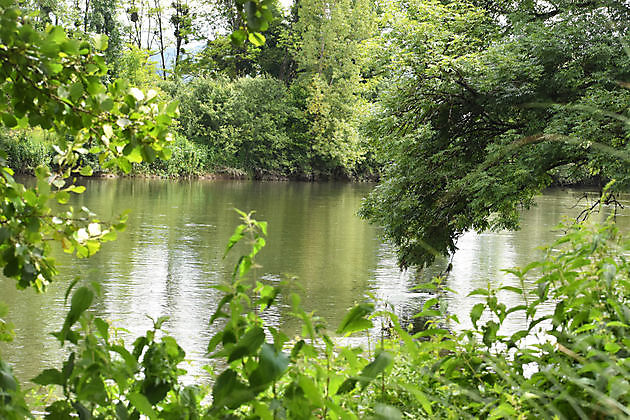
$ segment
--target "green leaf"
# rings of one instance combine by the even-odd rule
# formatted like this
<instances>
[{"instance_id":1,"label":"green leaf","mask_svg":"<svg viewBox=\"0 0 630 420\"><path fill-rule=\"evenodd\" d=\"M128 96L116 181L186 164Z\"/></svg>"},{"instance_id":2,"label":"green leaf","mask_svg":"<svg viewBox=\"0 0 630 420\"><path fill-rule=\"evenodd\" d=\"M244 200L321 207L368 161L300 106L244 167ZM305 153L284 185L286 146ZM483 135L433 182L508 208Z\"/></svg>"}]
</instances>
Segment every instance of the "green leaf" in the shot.
<instances>
[{"instance_id":1,"label":"green leaf","mask_svg":"<svg viewBox=\"0 0 630 420\"><path fill-rule=\"evenodd\" d=\"M142 414L147 416L151 419L157 419L158 417L157 413L154 410L151 404L145 396L141 394L136 392L132 392L127 395L127 398L136 409Z\"/></svg>"},{"instance_id":2,"label":"green leaf","mask_svg":"<svg viewBox=\"0 0 630 420\"><path fill-rule=\"evenodd\" d=\"M491 320L487 322L487 323L484 327L484 332L482 340L487 347L491 347L496 340L496 334L499 328L499 324Z\"/></svg>"},{"instance_id":3,"label":"green leaf","mask_svg":"<svg viewBox=\"0 0 630 420\"><path fill-rule=\"evenodd\" d=\"M433 415L433 411L431 405L431 403L427 395L421 389L414 385L402 381L401 386L415 397L416 399L421 405L425 412L431 416Z\"/></svg>"},{"instance_id":4,"label":"green leaf","mask_svg":"<svg viewBox=\"0 0 630 420\"><path fill-rule=\"evenodd\" d=\"M481 288L477 288L468 294L467 296L473 296L478 295L485 296L489 296L489 291L486 289Z\"/></svg>"},{"instance_id":5,"label":"green leaf","mask_svg":"<svg viewBox=\"0 0 630 420\"><path fill-rule=\"evenodd\" d=\"M264 45L266 41L265 36L258 32L253 32L248 34L248 39L253 45L258 46L262 46Z\"/></svg>"},{"instance_id":6,"label":"green leaf","mask_svg":"<svg viewBox=\"0 0 630 420\"><path fill-rule=\"evenodd\" d=\"M300 387L309 400L310 404L315 404L316 407L323 407L324 405L323 397L320 390L314 382L312 378L302 375L299 378L298 383Z\"/></svg>"},{"instance_id":7,"label":"green leaf","mask_svg":"<svg viewBox=\"0 0 630 420\"><path fill-rule=\"evenodd\" d=\"M55 369L46 369L39 374L39 375L32 379L32 382L42 386L51 385L64 385L64 381L63 376L61 372Z\"/></svg>"},{"instance_id":8,"label":"green leaf","mask_svg":"<svg viewBox=\"0 0 630 420\"><path fill-rule=\"evenodd\" d=\"M85 186L79 186L73 185L69 187L68 186L67 191L73 192L77 194L83 194L81 193L85 192L86 188Z\"/></svg>"},{"instance_id":9,"label":"green leaf","mask_svg":"<svg viewBox=\"0 0 630 420\"><path fill-rule=\"evenodd\" d=\"M281 351L276 351L275 347L267 343L264 343L261 349L259 359L259 365L252 373L249 378L250 385L260 391L261 391L269 384L279 378L289 365L289 358Z\"/></svg>"},{"instance_id":10,"label":"green leaf","mask_svg":"<svg viewBox=\"0 0 630 420\"><path fill-rule=\"evenodd\" d=\"M139 163L143 161L141 150L141 146L136 146L138 147L128 148L130 149L126 157L129 162L135 163Z\"/></svg>"},{"instance_id":11,"label":"green leaf","mask_svg":"<svg viewBox=\"0 0 630 420\"><path fill-rule=\"evenodd\" d=\"M105 51L108 47L108 36L103 34L99 34L95 36L94 37L94 43L95 49L101 51Z\"/></svg>"},{"instance_id":12,"label":"green leaf","mask_svg":"<svg viewBox=\"0 0 630 420\"><path fill-rule=\"evenodd\" d=\"M510 291L517 294L522 295L523 293L522 289L517 287L511 286L504 286L499 289L499 290L503 290Z\"/></svg>"},{"instance_id":13,"label":"green leaf","mask_svg":"<svg viewBox=\"0 0 630 420\"><path fill-rule=\"evenodd\" d=\"M477 323L485 309L486 305L482 303L478 303L476 304L475 304L470 312L470 318L472 323L475 328L477 328Z\"/></svg>"},{"instance_id":14,"label":"green leaf","mask_svg":"<svg viewBox=\"0 0 630 420\"><path fill-rule=\"evenodd\" d=\"M81 287L74 292L71 301L71 307L65 319L59 338L62 343L68 336L68 334L70 329L78 320L83 313L88 309L92 302L94 295L92 291L86 287Z\"/></svg>"},{"instance_id":15,"label":"green leaf","mask_svg":"<svg viewBox=\"0 0 630 420\"><path fill-rule=\"evenodd\" d=\"M264 330L260 327L254 327L248 331L238 340L236 345L229 354L228 363L242 358L248 356L253 356L264 342L265 336Z\"/></svg>"},{"instance_id":16,"label":"green leaf","mask_svg":"<svg viewBox=\"0 0 630 420\"><path fill-rule=\"evenodd\" d=\"M73 102L77 102L76 101L83 93L84 89L83 85L81 81L76 81L78 82L73 83L70 88L70 97Z\"/></svg>"},{"instance_id":17,"label":"green leaf","mask_svg":"<svg viewBox=\"0 0 630 420\"><path fill-rule=\"evenodd\" d=\"M347 393L353 390L358 382L363 388L369 384L373 380L391 364L393 360L393 356L387 351L381 351L372 362L367 365L361 372L358 377L349 378L344 381L337 391L337 394L342 394Z\"/></svg>"},{"instance_id":18,"label":"green leaf","mask_svg":"<svg viewBox=\"0 0 630 420\"><path fill-rule=\"evenodd\" d=\"M233 45L237 46L241 46L244 42L247 37L247 33L244 29L239 29L235 31L230 35L230 39Z\"/></svg>"},{"instance_id":19,"label":"green leaf","mask_svg":"<svg viewBox=\"0 0 630 420\"><path fill-rule=\"evenodd\" d=\"M254 393L243 383L238 380L236 372L230 369L227 369L218 377L213 387L212 393L213 399L213 410L218 410L227 407L231 409L235 409L244 403L253 399Z\"/></svg>"},{"instance_id":20,"label":"green leaf","mask_svg":"<svg viewBox=\"0 0 630 420\"><path fill-rule=\"evenodd\" d=\"M13 114L6 113L2 113L1 117L4 125L9 128L13 128L17 126L18 123L17 120Z\"/></svg>"},{"instance_id":21,"label":"green leaf","mask_svg":"<svg viewBox=\"0 0 630 420\"><path fill-rule=\"evenodd\" d=\"M46 38L47 41L51 41L58 44L62 42L66 38L66 34L64 29L60 26L52 26L49 30L48 35Z\"/></svg>"},{"instance_id":22,"label":"green leaf","mask_svg":"<svg viewBox=\"0 0 630 420\"><path fill-rule=\"evenodd\" d=\"M373 327L372 322L364 317L371 314L374 310L374 305L370 303L361 303L352 308L346 315L342 321L337 331L338 334L350 334L356 332L365 330Z\"/></svg>"},{"instance_id":23,"label":"green leaf","mask_svg":"<svg viewBox=\"0 0 630 420\"><path fill-rule=\"evenodd\" d=\"M109 340L109 325L107 322L100 318L96 318L95 320L94 318L94 324L96 327L101 337L106 340Z\"/></svg>"},{"instance_id":24,"label":"green leaf","mask_svg":"<svg viewBox=\"0 0 630 420\"><path fill-rule=\"evenodd\" d=\"M614 342L608 342L609 343L606 343L604 349L605 347L606 352L613 354L616 354L621 348L622 347L618 344Z\"/></svg>"},{"instance_id":25,"label":"green leaf","mask_svg":"<svg viewBox=\"0 0 630 420\"><path fill-rule=\"evenodd\" d=\"M364 387L371 381L375 379L377 375L384 371L384 370L390 366L393 360L393 356L389 352L385 351L381 351L372 362L365 367L360 374L359 379L363 387Z\"/></svg>"},{"instance_id":26,"label":"green leaf","mask_svg":"<svg viewBox=\"0 0 630 420\"><path fill-rule=\"evenodd\" d=\"M244 232L247 226L243 225L236 226L237 227L232 235L228 241L228 243L225 250L224 257L225 259L225 257L228 253L244 236Z\"/></svg>"},{"instance_id":27,"label":"green leaf","mask_svg":"<svg viewBox=\"0 0 630 420\"><path fill-rule=\"evenodd\" d=\"M84 166L79 170L80 175L88 177L93 175L93 169L89 166Z\"/></svg>"},{"instance_id":28,"label":"green leaf","mask_svg":"<svg viewBox=\"0 0 630 420\"><path fill-rule=\"evenodd\" d=\"M115 161L120 169L127 174L131 172L132 167L130 162L126 157L122 156Z\"/></svg>"}]
</instances>

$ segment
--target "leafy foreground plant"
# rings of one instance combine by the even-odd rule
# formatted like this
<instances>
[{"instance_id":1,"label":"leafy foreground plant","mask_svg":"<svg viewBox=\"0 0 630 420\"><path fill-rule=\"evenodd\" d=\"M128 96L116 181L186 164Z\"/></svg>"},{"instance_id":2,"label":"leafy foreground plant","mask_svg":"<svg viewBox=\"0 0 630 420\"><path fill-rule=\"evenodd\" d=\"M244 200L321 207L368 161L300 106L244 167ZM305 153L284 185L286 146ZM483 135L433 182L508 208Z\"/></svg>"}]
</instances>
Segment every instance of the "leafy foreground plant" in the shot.
<instances>
[{"instance_id":1,"label":"leafy foreground plant","mask_svg":"<svg viewBox=\"0 0 630 420\"><path fill-rule=\"evenodd\" d=\"M472 294L484 297L469 313L473 328L453 331L443 327L444 322L455 326L457 319L438 310L439 298L429 299L418 316L429 317L426 330L412 336L392 312L375 312L373 303L361 303L350 310L335 333L342 335L361 333L372 327L375 315L391 323L394 337L379 340L380 350L373 354L368 349L338 345L318 318L300 308L300 297L292 294L293 314L302 321L302 336L290 340L284 333L264 322L265 313L275 302L282 289L250 278L257 254L265 245L267 223L254 220L251 214L240 213L243 221L228 242L226 254L242 241L251 245L251 251L239 259L230 282L215 287L224 293L210 322L221 326L208 345L209 354L217 361L217 376L211 390L198 386L183 386L179 379L186 372L177 366L186 355L173 338L160 331L164 318L154 321L154 327L127 349L105 321L87 312L95 294L85 286L74 291L69 311L61 331L54 333L60 342L68 344L70 355L60 370L47 369L33 380L40 385L60 386L64 396L47 407L46 419L67 418L74 412L81 418L153 419L242 418L262 419L343 418L552 418L620 418L630 416L628 373L630 272L627 258L630 242L623 240L611 219L601 226L584 224L569 226L565 235L546 250L546 257L521 269L505 270L518 278L520 285L475 290ZM18 386L6 364L1 364L1 418L21 418L31 416ZM508 336L500 333L508 317L518 314L524 319L524 329ZM524 303L510 308L499 301L499 292L520 294ZM524 284L535 276L536 290L528 293Z\"/></svg>"},{"instance_id":2,"label":"leafy foreground plant","mask_svg":"<svg viewBox=\"0 0 630 420\"><path fill-rule=\"evenodd\" d=\"M132 349L127 349L107 322L87 311L95 294L89 287L80 287L72 295L69 311L61 330L54 334L62 344L68 345L69 356L60 369L47 369L32 380L38 385L61 386L63 397L46 407L46 419L60 419L75 414L82 418L138 419L142 415L151 418L178 419L250 417L255 418L308 418L312 417L357 418L364 410L359 405L366 397L356 395L357 384L361 390L388 368L393 357L387 352L379 352L375 357L359 348L336 347L319 319L301 309L299 297L292 295L294 315L302 320L305 338L296 338L290 344L287 336L271 326L265 326L262 316L274 303L281 289L252 280L246 276L255 265L255 256L265 245L266 223L254 220L250 214L240 213L243 221L229 240L226 254L239 242L248 241L252 252L239 258L230 283L217 286L224 294L210 323L222 322L222 327L209 343L208 350L224 369L218 376L212 388L212 402L209 406L202 404L207 391L204 387L182 385L178 379L186 372L177 365L184 360L185 353L172 337L166 335L160 330L165 318L158 319L151 330L135 340ZM23 396L7 365L2 365L0 418L22 418L30 415ZM361 304L348 313L337 333L348 334L372 328L372 322L365 318L374 310L373 304Z\"/></svg>"}]
</instances>

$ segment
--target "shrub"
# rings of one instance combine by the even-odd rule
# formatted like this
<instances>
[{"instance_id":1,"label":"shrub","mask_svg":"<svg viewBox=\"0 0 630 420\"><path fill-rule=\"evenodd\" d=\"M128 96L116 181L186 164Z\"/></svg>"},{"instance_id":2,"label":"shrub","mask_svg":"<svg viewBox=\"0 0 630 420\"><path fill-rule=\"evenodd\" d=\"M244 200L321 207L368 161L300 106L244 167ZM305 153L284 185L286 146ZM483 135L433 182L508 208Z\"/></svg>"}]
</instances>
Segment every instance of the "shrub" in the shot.
<instances>
[{"instance_id":1,"label":"shrub","mask_svg":"<svg viewBox=\"0 0 630 420\"><path fill-rule=\"evenodd\" d=\"M361 303L350 310L335 333L339 335L363 334L374 326L375 317L390 325L391 337L379 339L376 349L341 345L316 316L302 311L298 296L292 295L293 315L302 321L302 336L291 340L280 331L265 324L262 314L274 305L282 289L249 277L258 252L264 247L267 225L241 212L243 223L237 227L227 246L226 254L242 241L249 244L251 251L239 259L231 281L215 286L223 295L210 321L221 326L209 342L208 351L218 361L213 389L182 385L179 380L184 371L177 366L186 355L174 339L160 331L164 319L155 320L154 327L127 349L111 332L111 325L87 311L95 294L83 286L74 292L65 322L56 337L68 346L69 357L60 369L47 369L33 380L41 385L61 386L64 396L46 407L51 419L76 413L82 418L138 418L141 414L151 418L367 418L512 418L612 418L630 416L629 354L630 304L630 264L627 258L630 242L623 239L610 219L602 225L582 223L563 227L567 233L546 249L546 257L523 268L508 269L519 284L472 291L471 295L483 298L470 312L471 328L460 328L456 317L440 309L439 295L443 289L438 279L428 286L436 295L425 303L418 317L427 317L426 329L413 335L403 328L395 314L384 311L376 312L374 303ZM24 399L7 366L1 363L0 412L5 418L19 418L25 413ZM519 314L526 320L524 330L507 334L501 329L511 314ZM499 300L500 293L518 293L523 303L509 308ZM526 284L535 278L536 289L528 292ZM213 396L210 403L203 402L208 391Z\"/></svg>"},{"instance_id":2,"label":"shrub","mask_svg":"<svg viewBox=\"0 0 630 420\"><path fill-rule=\"evenodd\" d=\"M52 147L52 140L49 134L41 130L15 131L17 130L5 130L0 133L0 149L6 153L8 166L18 173L26 174L30 174L34 173L35 168L41 165L50 166L54 153Z\"/></svg>"}]
</instances>

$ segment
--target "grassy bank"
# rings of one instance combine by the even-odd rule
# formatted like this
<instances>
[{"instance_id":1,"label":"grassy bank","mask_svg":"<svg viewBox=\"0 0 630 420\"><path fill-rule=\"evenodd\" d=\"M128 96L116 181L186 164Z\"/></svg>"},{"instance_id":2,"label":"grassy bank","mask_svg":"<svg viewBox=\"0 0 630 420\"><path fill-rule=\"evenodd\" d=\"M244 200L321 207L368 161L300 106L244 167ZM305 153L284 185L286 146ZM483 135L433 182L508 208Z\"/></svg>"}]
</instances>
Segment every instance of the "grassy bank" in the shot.
<instances>
[{"instance_id":1,"label":"grassy bank","mask_svg":"<svg viewBox=\"0 0 630 420\"><path fill-rule=\"evenodd\" d=\"M236 159L232 159L232 166L226 164L225 159L218 159L216 151L210 146L186 139L182 134L177 134L173 140L171 158L167 160L159 160L149 163L144 162L133 165L132 172L126 176L137 176L175 178L207 178L316 181L321 180L374 180L378 177L371 171L349 173L345 172L324 172L317 170L309 172L274 169L263 167L248 168ZM54 157L56 153L54 149L55 139L49 133L39 130L19 131L0 131L0 149L6 153L8 165L18 174L33 174L35 169L41 165L55 169ZM95 155L88 153L84 155L82 164L92 168L94 176L122 176L122 171L102 168Z\"/></svg>"}]
</instances>

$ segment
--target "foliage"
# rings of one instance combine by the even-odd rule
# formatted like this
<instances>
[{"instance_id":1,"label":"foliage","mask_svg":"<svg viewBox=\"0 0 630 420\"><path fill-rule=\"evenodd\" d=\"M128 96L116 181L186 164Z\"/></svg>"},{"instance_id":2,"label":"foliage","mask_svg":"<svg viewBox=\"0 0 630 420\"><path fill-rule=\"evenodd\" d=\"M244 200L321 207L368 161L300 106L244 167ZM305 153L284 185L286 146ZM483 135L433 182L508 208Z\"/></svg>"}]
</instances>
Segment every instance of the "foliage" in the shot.
<instances>
[{"instance_id":1,"label":"foliage","mask_svg":"<svg viewBox=\"0 0 630 420\"><path fill-rule=\"evenodd\" d=\"M298 173L304 169L302 149L291 137L287 129L288 123L298 112L291 102L287 89L281 82L266 78L243 78L231 83L227 80L197 79L190 83L185 90L181 89L178 97L181 111L180 121L182 134L194 142L206 146L209 154L208 162L216 168L228 167L244 170L257 176L272 173L287 175Z\"/></svg>"},{"instance_id":2,"label":"foliage","mask_svg":"<svg viewBox=\"0 0 630 420\"><path fill-rule=\"evenodd\" d=\"M150 57L150 53L131 44L121 55L121 57L117 64L118 72L118 77L127 81L129 85L144 89L155 89L159 95L164 95L159 88L161 80L158 74L156 64Z\"/></svg>"},{"instance_id":3,"label":"foliage","mask_svg":"<svg viewBox=\"0 0 630 420\"><path fill-rule=\"evenodd\" d=\"M86 11L85 21L86 25L85 30L90 32L107 36L108 40L108 45L105 51L105 56L106 62L110 65L110 69L115 75L117 72L116 66L123 46L123 42L121 34L121 25L117 17L118 0L91 0L89 3L89 10Z\"/></svg>"},{"instance_id":4,"label":"foliage","mask_svg":"<svg viewBox=\"0 0 630 420\"><path fill-rule=\"evenodd\" d=\"M185 353L172 337L160 334L165 317L155 320L153 328L135 340L132 349L126 349L121 341L107 322L86 312L94 297L94 293L88 287L80 287L73 294L70 307L61 331L54 333L62 344L71 344L69 355L61 369L46 369L32 380L37 384L61 386L64 398L58 399L48 406L46 418L64 418L75 412L80 418L138 418L142 414L151 418L156 416L152 406L160 404L161 408L160 418L200 418L197 406L204 393L199 387L179 385L178 379L185 371L177 367L184 359ZM79 328L72 329L78 321Z\"/></svg>"},{"instance_id":5,"label":"foliage","mask_svg":"<svg viewBox=\"0 0 630 420\"><path fill-rule=\"evenodd\" d=\"M173 338L163 334L160 330L165 318L155 320L153 329L134 341L132 348L127 349L109 324L88 311L95 293L85 285L72 293L70 307L61 330L53 334L67 347L69 356L60 369L46 369L33 380L36 384L61 387L63 395L46 407L46 418L63 418L74 414L82 418L137 418L141 415L151 418L175 419L218 418L251 416L255 418L300 418L312 416L358 418L362 398L357 390L366 388L390 368L392 357L389 352L379 350L374 357L360 348L336 347L320 320L301 309L298 296L292 296L294 315L303 322L305 337L290 341L284 333L263 323L264 313L275 304L281 289L250 278L250 271L256 268L255 257L265 245L267 223L255 221L250 214L241 213L243 223L237 227L226 248L226 255L241 242L246 242L252 250L238 259L231 281L215 286L223 295L210 322L220 324L220 328L210 341L208 350L217 361L217 369L222 370L213 384L211 405L202 404L206 391L204 387L180 385L179 378L185 371L178 367L186 355ZM367 318L374 310L373 304L360 304L348 313L336 333L344 335L365 331L373 325ZM23 403L18 389L14 400L5 402L3 409L8 413L21 409ZM15 380L7 370L7 380Z\"/></svg>"},{"instance_id":6,"label":"foliage","mask_svg":"<svg viewBox=\"0 0 630 420\"><path fill-rule=\"evenodd\" d=\"M54 139L46 132L42 130L4 130L0 134L0 149L7 155L7 166L17 173L22 173L35 174L35 169L39 166L50 166L54 155L53 145Z\"/></svg>"},{"instance_id":7,"label":"foliage","mask_svg":"<svg viewBox=\"0 0 630 420\"><path fill-rule=\"evenodd\" d=\"M473 307L470 313L471 328L458 330L457 321L451 317L451 330L431 322L426 330L414 337L427 337L427 341L416 341L395 323L404 346L397 359L398 372L386 386L391 397L402 403L415 400L417 415L428 415L434 418L486 417L491 418L618 418L628 416L628 349L627 331L630 266L625 255L630 244L619 236L615 224L610 221L603 225L579 225L565 226L568 233L546 249L546 257L521 268L507 270L517 281L516 285L506 285L498 288L478 289L469 294L484 299ZM522 304L510 307L501 302L500 293L513 293L522 296ZM506 333L504 327L507 318L522 317L522 330ZM434 299L424 305L422 316L435 314ZM535 278L534 292L526 290L526 285Z\"/></svg>"},{"instance_id":8,"label":"foliage","mask_svg":"<svg viewBox=\"0 0 630 420\"><path fill-rule=\"evenodd\" d=\"M133 173L138 174L156 175L174 178L175 177L191 177L203 175L209 173L210 162L207 161L209 155L206 147L202 144L191 142L177 133L171 147L172 153L170 159L165 161L159 160L149 163L144 162L134 165Z\"/></svg>"},{"instance_id":9,"label":"foliage","mask_svg":"<svg viewBox=\"0 0 630 420\"><path fill-rule=\"evenodd\" d=\"M266 39L264 45L257 45L250 43L243 45L234 45L231 41L229 35L216 34L212 39L208 39L203 49L180 65L179 71L183 74L205 77L213 75L227 77L231 79L247 76L267 75L286 82L290 81L293 74L293 58L290 53L290 39L291 28L278 1L270 2L269 9L273 17L265 34ZM233 25L226 29L233 30Z\"/></svg>"},{"instance_id":10,"label":"foliage","mask_svg":"<svg viewBox=\"0 0 630 420\"><path fill-rule=\"evenodd\" d=\"M223 294L210 321L219 327L207 346L218 373L211 389L181 385L180 378L185 371L177 366L186 355L173 339L160 330L165 318L154 321L154 327L126 348L114 328L87 310L95 297L91 289L82 286L73 293L65 323L55 336L68 346L68 357L60 369L47 369L32 380L38 384L62 387L63 395L47 407L47 418L68 417L72 412L84 418L176 418L383 418L590 418L617 418L630 415L628 372L630 282L629 241L623 239L610 219L602 225L586 223L563 226L567 233L545 249L545 257L524 267L507 270L515 281L501 287L476 289L469 295L480 300L470 311L470 328L448 313L439 300L443 289L439 279L425 287L433 293L417 316L427 319L425 329L412 335L392 312L376 311L374 303L361 303L349 310L335 333L343 337L372 330L376 316L389 328L391 338L381 337L377 351L340 344L316 316L302 311L299 297L292 295L293 313L302 323L302 335L292 339L264 322L265 314L279 299L285 286L266 284L256 279L256 256L265 245L267 223L254 220L251 213L241 213L242 221L228 241L226 255L244 243L250 251L239 258L230 281L214 286ZM21 418L27 409L16 382L3 364L3 403L0 407L6 418ZM522 303L509 307L500 300L505 292L522 296ZM505 332L504 325L512 317L522 318L522 330ZM526 288L532 280L536 286L533 291ZM209 391L212 401L203 400Z\"/></svg>"},{"instance_id":11,"label":"foliage","mask_svg":"<svg viewBox=\"0 0 630 420\"><path fill-rule=\"evenodd\" d=\"M107 71L101 51L107 49L107 37L98 37L91 42L69 38L61 27L49 25L45 31L37 30L11 0L4 0L0 5L0 56L3 64L0 68L0 115L3 126L9 129L40 129L53 134L55 155L53 161L54 172L41 166L36 169L37 184L28 188L15 180L3 156L0 183L1 256L0 261L5 276L16 279L20 288L33 286L41 291L55 274L54 261L48 256L51 239L60 243L65 251L83 257L98 251L101 242L113 239L117 230L124 228L124 217L109 225L98 219L87 208L77 209L67 205L70 195L83 192L84 188L69 178L74 175L90 175L90 169L82 166L82 160L90 152L98 155L100 164L106 167L118 167L125 171L131 170L131 162L152 161L158 156L168 158L170 135L168 129L177 104L167 105L156 100L154 92L144 93L119 81L106 86L100 81ZM54 214L51 208L53 202L58 206Z\"/></svg>"},{"instance_id":12,"label":"foliage","mask_svg":"<svg viewBox=\"0 0 630 420\"><path fill-rule=\"evenodd\" d=\"M404 12L401 6L395 7L382 41L383 54L392 53L392 78L384 83L380 105L374 113L370 131L375 145L380 145L381 158L386 164L381 184L363 205L362 216L384 227L386 237L398 247L401 267L431 263L435 255L455 251L457 238L465 231L518 227L519 209L531 205L533 196L550 183L554 169L571 164L605 180L617 179L616 189L628 188L630 180L627 147L627 105L630 100L630 90L624 88L630 56L623 53L627 23L625 15L608 3L588 3L561 2L548 14L525 7L510 15L510 26L493 21L484 10L465 4L415 1Z\"/></svg>"},{"instance_id":13,"label":"foliage","mask_svg":"<svg viewBox=\"0 0 630 420\"><path fill-rule=\"evenodd\" d=\"M346 1L332 2L313 0L299 1L294 52L298 70L297 88L302 91L300 107L303 111L304 131L296 131L295 136L308 148L309 158L315 168L323 168L327 171L340 171L351 172L362 160L366 152L364 142L358 130L359 122L365 111L366 105L361 96L362 82L361 71L368 57L362 54L363 42L372 36L374 29L374 14L371 3L367 1L353 2Z\"/></svg>"}]
</instances>

